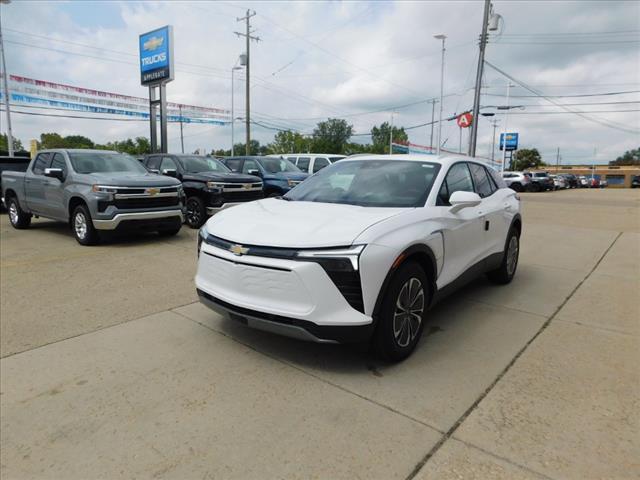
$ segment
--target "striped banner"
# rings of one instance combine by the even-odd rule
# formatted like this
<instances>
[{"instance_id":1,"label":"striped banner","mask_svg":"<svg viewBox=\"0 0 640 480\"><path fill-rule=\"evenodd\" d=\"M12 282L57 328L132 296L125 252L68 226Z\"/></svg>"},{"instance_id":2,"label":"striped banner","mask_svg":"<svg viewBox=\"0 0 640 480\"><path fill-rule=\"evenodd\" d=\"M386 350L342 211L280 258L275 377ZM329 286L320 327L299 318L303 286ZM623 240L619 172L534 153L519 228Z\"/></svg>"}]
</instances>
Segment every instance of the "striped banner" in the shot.
<instances>
[{"instance_id":1,"label":"striped banner","mask_svg":"<svg viewBox=\"0 0 640 480\"><path fill-rule=\"evenodd\" d=\"M147 112L127 110L89 105L43 98L11 92L11 101L19 103L42 105L69 110L84 112L126 116L144 119L148 119L151 115ZM215 119L201 118L195 118L176 115L168 115L166 119L170 122L176 122L219 125L225 125L227 122ZM0 99L3 99L3 93L0 93Z\"/></svg>"},{"instance_id":2,"label":"striped banner","mask_svg":"<svg viewBox=\"0 0 640 480\"><path fill-rule=\"evenodd\" d=\"M42 80L34 79L16 75L9 75L9 80L18 84L55 90L68 92L102 98L129 102L148 106L149 100L145 98L84 88ZM178 109L182 108L183 111L191 111L203 114L230 116L230 111L225 109L202 107L168 102L167 107L174 109Z\"/></svg>"}]
</instances>

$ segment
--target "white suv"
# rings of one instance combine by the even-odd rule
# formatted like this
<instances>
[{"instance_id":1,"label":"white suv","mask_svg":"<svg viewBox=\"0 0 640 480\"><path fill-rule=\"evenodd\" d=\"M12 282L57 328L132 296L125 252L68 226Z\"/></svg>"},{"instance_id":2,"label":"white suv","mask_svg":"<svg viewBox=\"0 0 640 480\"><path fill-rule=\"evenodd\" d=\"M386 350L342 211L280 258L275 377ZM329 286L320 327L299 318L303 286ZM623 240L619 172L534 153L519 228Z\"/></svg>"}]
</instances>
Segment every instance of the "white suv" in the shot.
<instances>
[{"instance_id":1,"label":"white suv","mask_svg":"<svg viewBox=\"0 0 640 480\"><path fill-rule=\"evenodd\" d=\"M506 186L498 173L480 162L464 157L430 157L422 155L374 156L347 158L322 170L280 198L271 198L240 205L217 214L201 229L198 245L199 262L195 282L200 300L209 307L253 327L302 339L328 343L370 341L378 355L393 361L404 359L412 352L420 338L429 307L459 286L484 273L496 283L509 283L516 272L522 224L518 194Z\"/></svg>"},{"instance_id":2,"label":"white suv","mask_svg":"<svg viewBox=\"0 0 640 480\"><path fill-rule=\"evenodd\" d=\"M346 158L344 155L324 154L297 154L270 155L268 156L282 157L292 162L301 170L306 173L313 174L339 160Z\"/></svg>"}]
</instances>

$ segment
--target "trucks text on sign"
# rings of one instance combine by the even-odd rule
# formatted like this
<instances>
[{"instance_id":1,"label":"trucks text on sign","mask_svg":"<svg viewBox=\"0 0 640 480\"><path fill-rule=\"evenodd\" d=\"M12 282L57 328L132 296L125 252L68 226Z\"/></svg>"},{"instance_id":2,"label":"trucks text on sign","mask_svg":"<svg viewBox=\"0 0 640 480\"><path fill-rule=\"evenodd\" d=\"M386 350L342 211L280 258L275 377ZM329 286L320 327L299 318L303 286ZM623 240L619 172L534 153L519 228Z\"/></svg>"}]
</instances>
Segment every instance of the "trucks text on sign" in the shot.
<instances>
[{"instance_id":1,"label":"trucks text on sign","mask_svg":"<svg viewBox=\"0 0 640 480\"><path fill-rule=\"evenodd\" d=\"M166 26L139 36L139 52L141 79L141 84L146 85L169 82L174 79L173 58L173 31L172 26Z\"/></svg>"}]
</instances>

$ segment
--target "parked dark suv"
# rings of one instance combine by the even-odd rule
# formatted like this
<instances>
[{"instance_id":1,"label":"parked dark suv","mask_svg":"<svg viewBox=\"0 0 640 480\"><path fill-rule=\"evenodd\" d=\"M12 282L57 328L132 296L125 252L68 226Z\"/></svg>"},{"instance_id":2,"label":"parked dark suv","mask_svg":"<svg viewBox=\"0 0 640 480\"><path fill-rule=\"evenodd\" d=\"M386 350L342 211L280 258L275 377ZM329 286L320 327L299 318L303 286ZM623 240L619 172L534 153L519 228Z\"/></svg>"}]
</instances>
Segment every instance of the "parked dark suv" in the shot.
<instances>
[{"instance_id":1,"label":"parked dark suv","mask_svg":"<svg viewBox=\"0 0 640 480\"><path fill-rule=\"evenodd\" d=\"M186 197L186 211L185 222L192 228L199 228L206 221L209 216L222 209L244 202L251 201L263 198L263 184L261 179L256 176L234 173L216 158L194 155L162 154L152 154L145 157L143 162L149 171L176 178L182 181Z\"/></svg>"},{"instance_id":2,"label":"parked dark suv","mask_svg":"<svg viewBox=\"0 0 640 480\"><path fill-rule=\"evenodd\" d=\"M285 159L261 156L247 156L245 157L232 157L224 159L225 165L235 172L241 172L246 174L257 175L261 177L264 183L264 188L265 196L272 197L283 195L292 188L306 179L309 175L303 172L291 162Z\"/></svg>"}]
</instances>

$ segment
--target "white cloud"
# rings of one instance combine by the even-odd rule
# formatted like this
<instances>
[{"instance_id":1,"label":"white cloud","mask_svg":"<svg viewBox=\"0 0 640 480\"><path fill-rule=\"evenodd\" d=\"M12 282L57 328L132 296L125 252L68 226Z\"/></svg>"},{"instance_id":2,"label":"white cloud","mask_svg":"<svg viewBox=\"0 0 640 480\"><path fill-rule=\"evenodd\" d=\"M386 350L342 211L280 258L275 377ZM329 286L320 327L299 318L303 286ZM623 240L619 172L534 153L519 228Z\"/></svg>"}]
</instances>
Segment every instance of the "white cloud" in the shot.
<instances>
[{"instance_id":1,"label":"white cloud","mask_svg":"<svg viewBox=\"0 0 640 480\"><path fill-rule=\"evenodd\" d=\"M445 116L471 108L482 2L297 2L114 2L101 5L119 15L121 21L100 23L99 17L82 22L82 16L68 13L80 3L16 2L1 6L9 73L131 95L146 96L146 90L140 86L136 55L138 34L164 24L173 24L177 65L176 80L168 86L169 100L205 106L230 108L230 71L245 43L232 32L245 28L237 19L248 7L258 11L252 22L262 41L252 45L252 110L257 120L310 132L317 121L297 119L333 117L386 108L439 95L440 43L431 36L437 33L447 33L445 94L458 94L445 99ZM513 76L551 95L560 95L636 89L640 82L638 43L606 43L619 40L639 40L640 4L633 2L577 2L495 1L495 10L505 18L502 40L488 45L487 59ZM558 146L567 158L592 161L594 148L603 162L639 144L638 136L599 125L569 114L513 115L509 119L509 129L519 131L522 144L552 154ZM148 133L146 122L107 122L14 115L14 133L25 142L45 131L82 134L100 142ZM185 149L229 147L231 128L190 125L185 128ZM431 104L424 103L399 110L395 122L408 127L431 120ZM357 132L368 132L372 125L389 120L389 112L348 117ZM504 93L505 78L490 69L486 69L484 93ZM638 128L639 113L603 113L595 116ZM640 94L622 96L563 98L564 103L640 100ZM493 128L481 117L478 154L489 153ZM453 121L442 126L448 146L457 148L459 130ZM516 98L529 92L515 87L511 104L544 105L549 103L533 98ZM243 115L244 95L243 75L238 73L236 87L237 115ZM409 131L411 141L429 143L429 126ZM179 126L169 124L170 150L179 150ZM274 131L255 126L252 135L264 143L270 140ZM577 107L592 110L637 109L637 104ZM567 32L622 32L634 30L635 34L571 36ZM482 105L500 105L506 99L483 94ZM79 56L13 44L18 42L91 56ZM530 107L520 113L559 110L552 107ZM18 33L14 30L55 38L58 42ZM236 140L244 139L243 125L237 124ZM567 42L573 38L590 43L582 46ZM92 49L64 42L89 45L106 50ZM518 35L537 33L536 37ZM100 61L100 57L118 61Z\"/></svg>"}]
</instances>

